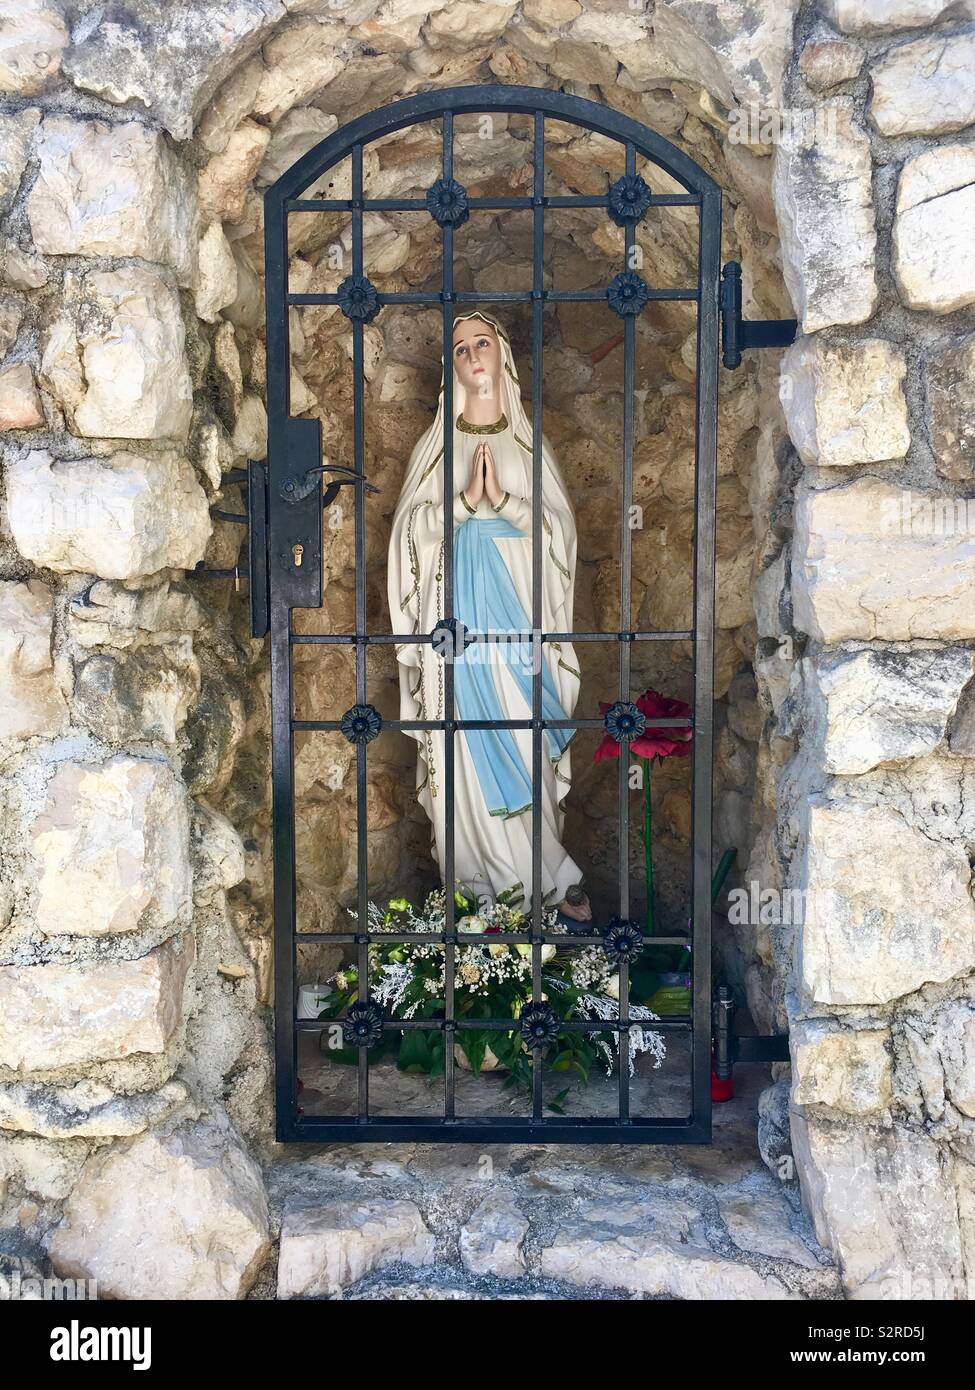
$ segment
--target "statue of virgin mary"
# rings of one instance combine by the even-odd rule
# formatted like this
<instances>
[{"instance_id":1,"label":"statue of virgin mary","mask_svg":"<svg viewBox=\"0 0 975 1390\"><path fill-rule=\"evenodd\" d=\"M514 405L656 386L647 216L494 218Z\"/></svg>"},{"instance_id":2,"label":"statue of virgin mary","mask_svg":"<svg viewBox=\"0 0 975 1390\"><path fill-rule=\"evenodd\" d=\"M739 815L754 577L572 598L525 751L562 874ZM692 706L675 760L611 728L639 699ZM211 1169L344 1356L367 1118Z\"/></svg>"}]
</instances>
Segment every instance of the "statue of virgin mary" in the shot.
<instances>
[{"instance_id":1,"label":"statue of virgin mary","mask_svg":"<svg viewBox=\"0 0 975 1390\"><path fill-rule=\"evenodd\" d=\"M454 319L452 349L454 412L453 430L454 616L471 632L500 635L500 640L476 643L453 655L456 717L461 720L524 720L532 714L532 656L529 642L532 608L532 424L523 407L517 370L506 329L492 316L475 310ZM542 833L541 893L544 907L554 906L573 920L590 921L590 905L580 887L581 871L562 845L565 799L571 784L569 745L574 729L544 729L541 787L532 787L532 731L489 728L458 731L454 737L454 847L456 884L491 902L508 890L514 903L529 909L532 880L532 804L540 800ZM436 418L413 448L392 523L387 576L392 632L430 634L444 615L444 364ZM572 631L576 544L575 513L556 458L543 434L541 515L544 547L541 602L543 631ZM429 642L397 644L401 720L444 720L444 657ZM408 731L418 744L416 793L434 828L431 847L443 878L445 837L443 730ZM542 718L570 719L577 700L580 678L570 643L542 643Z\"/></svg>"}]
</instances>

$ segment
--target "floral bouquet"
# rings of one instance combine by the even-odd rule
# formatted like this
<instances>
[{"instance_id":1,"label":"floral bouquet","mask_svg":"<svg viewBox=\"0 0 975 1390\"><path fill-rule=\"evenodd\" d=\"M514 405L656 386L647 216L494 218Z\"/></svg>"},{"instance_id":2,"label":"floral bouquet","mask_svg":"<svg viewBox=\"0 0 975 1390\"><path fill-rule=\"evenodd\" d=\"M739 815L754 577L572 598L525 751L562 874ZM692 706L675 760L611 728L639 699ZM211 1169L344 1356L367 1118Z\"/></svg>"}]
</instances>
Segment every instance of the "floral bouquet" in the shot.
<instances>
[{"instance_id":1,"label":"floral bouquet","mask_svg":"<svg viewBox=\"0 0 975 1390\"><path fill-rule=\"evenodd\" d=\"M555 1072L573 1073L587 1083L593 1065L600 1061L611 1074L621 1046L617 1030L560 1029L560 1020L589 1019L595 1023L619 1018L619 975L601 946L558 948L554 942L541 945L543 1011L532 1005L532 946L504 940L508 936L529 934L529 915L512 904L513 893L499 893L497 901L479 907L476 897L455 893L457 934L492 937L455 948L454 1015L457 1020L512 1019L511 1030L462 1027L451 1033L458 1059L474 1072L498 1068L509 1072L504 1084L531 1087L532 1067L525 1040L522 1012L534 1009L544 1026L538 1055ZM385 910L370 901L367 912L370 933L413 934L431 939L386 945L376 940L368 946L369 996L390 1018L423 1020L442 1018L446 1012L445 889L431 891L418 912L406 898L393 898ZM435 1076L444 1070L444 1033L439 1029L403 1029L396 1061L401 1069ZM638 1025L657 1018L646 1006L630 1005L629 1016L637 1025L629 1029L628 1068L632 1076L637 1053L648 1052L658 1068L666 1052L662 1033ZM319 1018L338 1018L360 997L358 969L345 967L328 980L334 991ZM554 907L542 911L542 929L547 936L567 933ZM548 1104L558 1111L568 1088Z\"/></svg>"}]
</instances>

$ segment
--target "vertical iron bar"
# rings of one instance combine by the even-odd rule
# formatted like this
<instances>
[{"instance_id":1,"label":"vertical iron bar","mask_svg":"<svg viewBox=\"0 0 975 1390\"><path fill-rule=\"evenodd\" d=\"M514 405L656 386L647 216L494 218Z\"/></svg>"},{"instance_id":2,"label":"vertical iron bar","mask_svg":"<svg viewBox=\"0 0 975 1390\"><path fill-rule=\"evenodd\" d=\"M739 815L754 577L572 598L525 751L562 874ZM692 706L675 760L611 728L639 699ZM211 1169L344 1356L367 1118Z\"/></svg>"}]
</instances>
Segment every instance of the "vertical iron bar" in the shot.
<instances>
[{"instance_id":1,"label":"vertical iron bar","mask_svg":"<svg viewBox=\"0 0 975 1390\"><path fill-rule=\"evenodd\" d=\"M692 990L692 1121L705 1129L709 1142L711 1129L711 915L713 680L717 415L717 389L721 215L720 189L708 188L702 195L699 223L699 280L696 403L694 633L694 716L692 809L693 841Z\"/></svg>"},{"instance_id":2,"label":"vertical iron bar","mask_svg":"<svg viewBox=\"0 0 975 1390\"><path fill-rule=\"evenodd\" d=\"M532 868L531 903L532 998L535 1003L541 1001L541 936L543 928L541 895L542 669L544 650L541 642L542 622L541 604L542 556L541 522L543 329L544 325L544 114L537 110L533 113L533 177L532 200L533 235L532 308L532 652L533 659L532 700ZM544 1073L540 1048L533 1053L533 1118L537 1123L542 1117Z\"/></svg>"},{"instance_id":3,"label":"vertical iron bar","mask_svg":"<svg viewBox=\"0 0 975 1390\"><path fill-rule=\"evenodd\" d=\"M292 718L291 611L286 600L276 595L272 585L270 595L272 727L272 811L275 996L275 1063L276 1135L286 1140L297 1106L297 1061L296 998L294 764ZM288 286L287 218L282 201L271 199L265 212L267 302L280 310L267 316L267 384L269 417L278 428L269 435L268 477L277 482L276 451L290 407L290 328L287 304Z\"/></svg>"},{"instance_id":4,"label":"vertical iron bar","mask_svg":"<svg viewBox=\"0 0 975 1390\"><path fill-rule=\"evenodd\" d=\"M442 231L441 291L443 304L444 418L444 508L444 617L451 618L454 614L453 546L454 542L453 503L453 451L454 429L452 336L454 308L453 268L453 226L443 226ZM456 716L453 660L457 645L451 643L444 652L444 689L445 907L445 1020L452 1025L455 1019L455 970L456 965L454 883L454 745ZM449 1121L455 1118L454 1031L449 1027L444 1036L444 1118ZM442 167L444 180L451 180L453 171L453 112L444 111L442 126Z\"/></svg>"},{"instance_id":5,"label":"vertical iron bar","mask_svg":"<svg viewBox=\"0 0 975 1390\"><path fill-rule=\"evenodd\" d=\"M623 638L620 643L619 660L620 700L631 700L632 558L632 531L631 527L633 452L633 413L636 327L634 315L628 315L624 327L622 528L620 550L620 628ZM630 917L629 802L629 783L630 745L628 741L619 759L620 789L620 917L626 919ZM622 1031L619 1035L619 1123L629 1123L629 1034ZM629 967L624 961L619 970L619 1004L621 1025L628 1024L629 998ZM633 249L637 243L633 223L627 223L624 230L624 270L633 270ZM635 174L635 149L630 141L625 146L625 170L628 175Z\"/></svg>"},{"instance_id":6,"label":"vertical iron bar","mask_svg":"<svg viewBox=\"0 0 975 1390\"><path fill-rule=\"evenodd\" d=\"M357 902L359 999L365 1003L369 997L368 962L368 774L366 743L357 744ZM367 703L366 651L363 640L366 627L366 550L365 545L364 488L355 487L355 616L356 704ZM352 326L353 350L353 392L354 464L357 475L363 472L363 327L361 319L354 319ZM363 275L363 151L361 143L355 143L352 150L352 274L358 278ZM367 1047L360 1046L358 1056L358 1118L360 1123L367 1123L369 1110L369 1064Z\"/></svg>"}]
</instances>

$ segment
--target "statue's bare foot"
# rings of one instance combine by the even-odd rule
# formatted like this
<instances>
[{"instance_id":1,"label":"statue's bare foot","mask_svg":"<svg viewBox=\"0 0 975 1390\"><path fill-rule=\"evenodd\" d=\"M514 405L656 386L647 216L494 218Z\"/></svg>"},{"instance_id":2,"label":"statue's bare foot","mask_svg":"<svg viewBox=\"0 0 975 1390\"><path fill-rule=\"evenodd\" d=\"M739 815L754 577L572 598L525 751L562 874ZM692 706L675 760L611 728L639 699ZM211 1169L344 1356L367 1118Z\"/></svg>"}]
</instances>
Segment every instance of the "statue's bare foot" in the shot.
<instances>
[{"instance_id":1,"label":"statue's bare foot","mask_svg":"<svg viewBox=\"0 0 975 1390\"><path fill-rule=\"evenodd\" d=\"M578 921L589 921L593 918L588 896L583 895L583 900L579 903L570 903L567 899L558 905L558 910L565 916Z\"/></svg>"}]
</instances>

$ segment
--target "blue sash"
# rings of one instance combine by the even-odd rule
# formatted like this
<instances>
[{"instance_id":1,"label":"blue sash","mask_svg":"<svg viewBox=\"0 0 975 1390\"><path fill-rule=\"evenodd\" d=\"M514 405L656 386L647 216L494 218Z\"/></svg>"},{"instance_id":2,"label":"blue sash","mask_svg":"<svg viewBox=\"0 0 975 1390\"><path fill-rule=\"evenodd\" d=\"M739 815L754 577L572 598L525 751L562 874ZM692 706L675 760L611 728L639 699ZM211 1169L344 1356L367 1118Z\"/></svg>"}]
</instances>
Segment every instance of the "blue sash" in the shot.
<instances>
[{"instance_id":1,"label":"blue sash","mask_svg":"<svg viewBox=\"0 0 975 1390\"><path fill-rule=\"evenodd\" d=\"M523 535L508 521L500 517L466 519L454 532L454 612L468 630L480 633L522 633L529 637L531 625L494 539ZM502 721L506 718L492 674L499 663L507 667L527 704L526 717L531 717L532 687L532 643L502 639L495 643L475 643L454 659L455 702L459 719ZM509 728L463 730L490 814L512 816L532 806L532 782ZM546 660L542 660L542 718L563 719L568 717L562 708ZM558 760L574 733L573 728L544 729L551 760Z\"/></svg>"}]
</instances>

